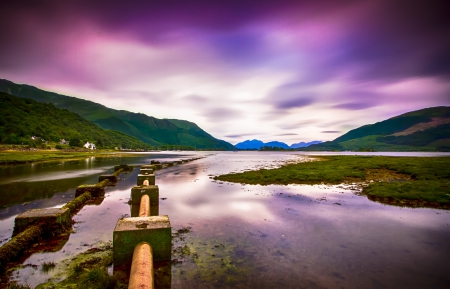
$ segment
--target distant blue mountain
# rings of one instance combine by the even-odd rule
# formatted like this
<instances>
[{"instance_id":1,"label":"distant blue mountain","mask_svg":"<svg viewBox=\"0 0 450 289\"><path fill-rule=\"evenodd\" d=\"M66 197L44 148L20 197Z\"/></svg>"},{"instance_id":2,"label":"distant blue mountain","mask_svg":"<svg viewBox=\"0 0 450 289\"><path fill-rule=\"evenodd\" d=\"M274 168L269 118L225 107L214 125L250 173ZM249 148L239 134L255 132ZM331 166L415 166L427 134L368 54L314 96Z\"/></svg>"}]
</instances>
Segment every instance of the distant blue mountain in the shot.
<instances>
[{"instance_id":1,"label":"distant blue mountain","mask_svg":"<svg viewBox=\"0 0 450 289\"><path fill-rule=\"evenodd\" d=\"M290 148L296 148L307 147L314 144L319 144L323 142L319 140L318 141L304 142L295 143L290 146Z\"/></svg>"},{"instance_id":2,"label":"distant blue mountain","mask_svg":"<svg viewBox=\"0 0 450 289\"><path fill-rule=\"evenodd\" d=\"M264 147L264 142L263 142L259 140L253 139L255 140L247 140L243 142L241 142L235 145L236 148L241 149L260 149L263 145Z\"/></svg>"},{"instance_id":3,"label":"distant blue mountain","mask_svg":"<svg viewBox=\"0 0 450 289\"><path fill-rule=\"evenodd\" d=\"M289 149L289 147L286 143L277 141L272 141L270 142L264 143L264 146L279 147L287 149Z\"/></svg>"},{"instance_id":4,"label":"distant blue mountain","mask_svg":"<svg viewBox=\"0 0 450 289\"><path fill-rule=\"evenodd\" d=\"M252 139L254 140L247 140L239 143L235 145L236 148L241 149L259 149L264 146L277 147L288 149L291 148L308 147L309 145L322 143L322 141L302 142L293 144L289 147L286 143L277 141L273 141L265 143L260 140Z\"/></svg>"}]
</instances>

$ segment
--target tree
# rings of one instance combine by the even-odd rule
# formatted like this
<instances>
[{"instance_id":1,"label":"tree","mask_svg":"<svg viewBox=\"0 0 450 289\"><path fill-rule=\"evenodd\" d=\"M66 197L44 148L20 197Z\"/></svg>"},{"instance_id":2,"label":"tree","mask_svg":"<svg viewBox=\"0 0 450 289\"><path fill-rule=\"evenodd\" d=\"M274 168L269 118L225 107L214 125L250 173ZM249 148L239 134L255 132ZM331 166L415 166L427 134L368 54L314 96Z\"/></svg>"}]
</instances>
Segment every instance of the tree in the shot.
<instances>
[{"instance_id":1,"label":"tree","mask_svg":"<svg viewBox=\"0 0 450 289\"><path fill-rule=\"evenodd\" d=\"M82 146L81 141L80 139L75 137L76 138L71 138L69 142L69 145L73 147L80 147Z\"/></svg>"}]
</instances>

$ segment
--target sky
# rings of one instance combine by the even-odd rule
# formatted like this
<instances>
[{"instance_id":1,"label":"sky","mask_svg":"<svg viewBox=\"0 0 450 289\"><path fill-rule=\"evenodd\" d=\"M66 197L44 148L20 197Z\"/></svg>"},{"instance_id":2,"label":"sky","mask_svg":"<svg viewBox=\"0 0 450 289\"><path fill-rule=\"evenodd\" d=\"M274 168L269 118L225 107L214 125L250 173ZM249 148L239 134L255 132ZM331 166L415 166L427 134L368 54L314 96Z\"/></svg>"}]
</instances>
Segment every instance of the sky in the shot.
<instances>
[{"instance_id":1,"label":"sky","mask_svg":"<svg viewBox=\"0 0 450 289\"><path fill-rule=\"evenodd\" d=\"M234 144L249 139L268 141L278 140L290 144L302 141L331 140L357 127L389 118L409 111L435 106L450 106L450 21L445 1L362 0L356 1L268 1L264 0L186 1L155 0L151 1L33 1L7 0L0 3L0 78L35 86L42 89L93 101L111 108L143 113L159 118L174 118L192 121L215 137Z\"/></svg>"}]
</instances>

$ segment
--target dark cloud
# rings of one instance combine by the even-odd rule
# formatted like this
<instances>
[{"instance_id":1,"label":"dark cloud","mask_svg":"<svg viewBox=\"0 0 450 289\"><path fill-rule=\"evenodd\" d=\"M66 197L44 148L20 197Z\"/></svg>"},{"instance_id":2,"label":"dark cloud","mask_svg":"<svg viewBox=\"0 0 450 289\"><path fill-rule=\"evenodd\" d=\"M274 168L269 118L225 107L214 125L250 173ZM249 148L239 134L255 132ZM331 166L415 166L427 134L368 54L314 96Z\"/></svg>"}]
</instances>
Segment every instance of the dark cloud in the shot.
<instances>
[{"instance_id":1,"label":"dark cloud","mask_svg":"<svg viewBox=\"0 0 450 289\"><path fill-rule=\"evenodd\" d=\"M314 103L315 101L312 92L305 91L304 82L296 82L292 83L287 83L277 87L267 96L268 101L272 103L277 109L286 110L284 109L299 108L304 107Z\"/></svg>"},{"instance_id":2,"label":"dark cloud","mask_svg":"<svg viewBox=\"0 0 450 289\"><path fill-rule=\"evenodd\" d=\"M321 131L321 133L340 133L340 131L332 130L329 130L325 131Z\"/></svg>"}]
</instances>

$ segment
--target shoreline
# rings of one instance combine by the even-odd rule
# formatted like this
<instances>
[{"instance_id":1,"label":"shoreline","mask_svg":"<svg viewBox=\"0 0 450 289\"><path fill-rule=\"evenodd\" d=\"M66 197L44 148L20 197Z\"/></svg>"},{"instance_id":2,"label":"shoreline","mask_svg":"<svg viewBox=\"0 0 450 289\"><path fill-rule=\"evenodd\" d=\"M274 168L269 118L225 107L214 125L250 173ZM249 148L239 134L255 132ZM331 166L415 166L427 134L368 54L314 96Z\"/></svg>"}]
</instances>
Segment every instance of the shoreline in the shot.
<instances>
[{"instance_id":1,"label":"shoreline","mask_svg":"<svg viewBox=\"0 0 450 289\"><path fill-rule=\"evenodd\" d=\"M401 158L382 156L321 156L317 158L310 157L310 161L293 164L287 163L280 168L272 169L263 169L238 173L224 174L213 178L214 180L253 185L285 185L294 184L317 185L334 185L358 183L361 190L359 194L366 196L369 200L383 204L415 208L434 208L450 210L450 176L446 172L450 171L450 157L405 157Z\"/></svg>"}]
</instances>

